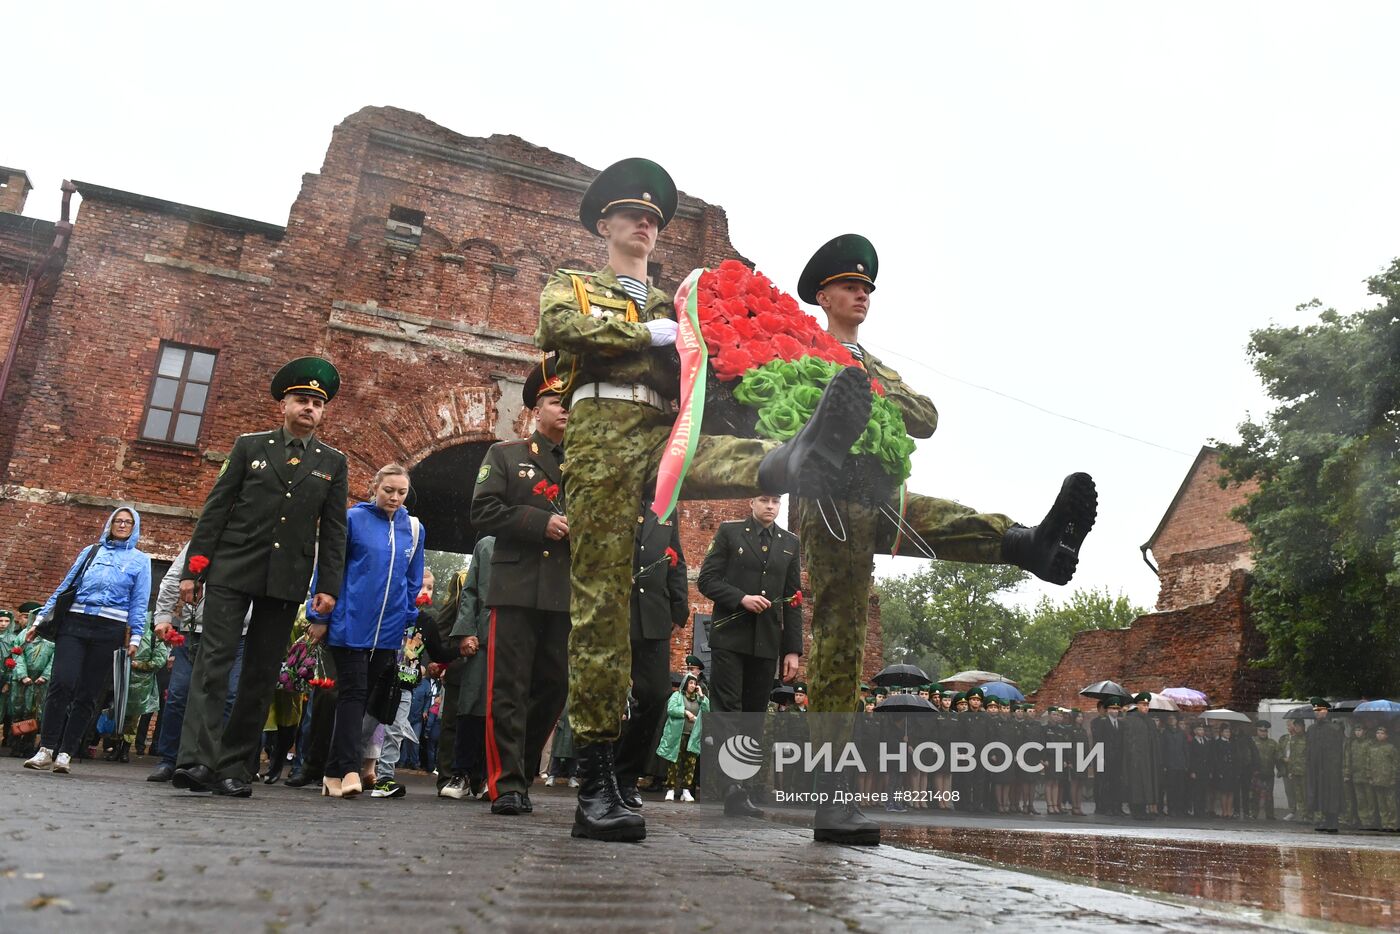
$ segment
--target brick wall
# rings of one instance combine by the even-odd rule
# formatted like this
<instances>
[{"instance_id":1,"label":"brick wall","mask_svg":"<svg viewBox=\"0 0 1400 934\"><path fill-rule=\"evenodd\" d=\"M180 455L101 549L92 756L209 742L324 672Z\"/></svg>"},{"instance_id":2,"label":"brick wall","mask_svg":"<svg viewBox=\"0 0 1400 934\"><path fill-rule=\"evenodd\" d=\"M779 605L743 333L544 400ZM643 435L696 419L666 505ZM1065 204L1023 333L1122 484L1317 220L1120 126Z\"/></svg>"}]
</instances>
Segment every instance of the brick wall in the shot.
<instances>
[{"instance_id":1,"label":"brick wall","mask_svg":"<svg viewBox=\"0 0 1400 934\"><path fill-rule=\"evenodd\" d=\"M1231 511L1243 503L1258 486L1253 482L1240 486L1220 486L1219 452L1206 446L1201 451L1148 544L1159 566L1161 582L1157 610L1168 610L1210 601L1226 582L1233 570L1251 568L1248 529L1230 517Z\"/></svg>"},{"instance_id":2,"label":"brick wall","mask_svg":"<svg viewBox=\"0 0 1400 934\"><path fill-rule=\"evenodd\" d=\"M1231 573L1224 588L1212 602L1142 616L1128 629L1078 632L1055 668L1046 677L1036 695L1039 703L1084 707L1086 700L1077 692L1094 681L1115 680L1130 691L1159 691L1164 687L1187 686L1207 693L1211 703L1245 711L1256 709L1260 699L1272 695L1278 684L1275 673L1248 664L1264 652L1263 638L1250 619L1245 603L1248 587L1248 572L1239 569Z\"/></svg>"}]
</instances>

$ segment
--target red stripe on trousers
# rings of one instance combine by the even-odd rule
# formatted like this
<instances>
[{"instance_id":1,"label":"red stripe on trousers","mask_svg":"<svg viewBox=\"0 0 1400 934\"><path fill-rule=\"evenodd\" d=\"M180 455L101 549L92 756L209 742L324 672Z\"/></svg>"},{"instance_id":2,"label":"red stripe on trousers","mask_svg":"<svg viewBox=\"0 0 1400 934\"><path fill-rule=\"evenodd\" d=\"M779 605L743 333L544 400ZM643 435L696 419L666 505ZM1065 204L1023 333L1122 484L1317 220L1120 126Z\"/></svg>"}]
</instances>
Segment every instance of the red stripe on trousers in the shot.
<instances>
[{"instance_id":1,"label":"red stripe on trousers","mask_svg":"<svg viewBox=\"0 0 1400 934\"><path fill-rule=\"evenodd\" d=\"M492 705L494 688L497 609L491 607L488 635L486 686L485 748L487 763L487 777L489 798L493 801L498 797L497 783L502 774L501 759L495 736Z\"/></svg>"}]
</instances>

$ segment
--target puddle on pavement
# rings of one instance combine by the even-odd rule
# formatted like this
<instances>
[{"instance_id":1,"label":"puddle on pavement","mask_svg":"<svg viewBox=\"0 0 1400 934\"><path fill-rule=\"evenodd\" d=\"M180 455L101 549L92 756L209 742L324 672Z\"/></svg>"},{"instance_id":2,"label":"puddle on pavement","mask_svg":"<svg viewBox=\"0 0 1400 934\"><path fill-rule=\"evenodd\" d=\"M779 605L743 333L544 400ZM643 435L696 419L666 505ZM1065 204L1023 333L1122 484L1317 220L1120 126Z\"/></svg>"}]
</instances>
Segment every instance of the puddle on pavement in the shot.
<instances>
[{"instance_id":1,"label":"puddle on pavement","mask_svg":"<svg viewBox=\"0 0 1400 934\"><path fill-rule=\"evenodd\" d=\"M1100 836L1083 836L950 827L919 827L883 825L883 842L911 849L977 857L992 862L1091 881L1210 900L1324 921L1400 930L1400 851L1319 846L1286 846Z\"/></svg>"}]
</instances>

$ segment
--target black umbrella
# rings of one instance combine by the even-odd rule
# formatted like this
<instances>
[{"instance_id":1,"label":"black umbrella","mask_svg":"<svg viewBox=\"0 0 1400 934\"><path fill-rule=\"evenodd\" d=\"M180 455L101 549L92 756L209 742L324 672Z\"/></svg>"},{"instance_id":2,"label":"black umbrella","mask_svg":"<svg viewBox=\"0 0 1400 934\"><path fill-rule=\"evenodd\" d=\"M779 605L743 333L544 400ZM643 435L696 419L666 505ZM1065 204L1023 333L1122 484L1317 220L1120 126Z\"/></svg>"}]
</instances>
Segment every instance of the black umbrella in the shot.
<instances>
[{"instance_id":1,"label":"black umbrella","mask_svg":"<svg viewBox=\"0 0 1400 934\"><path fill-rule=\"evenodd\" d=\"M876 706L876 712L903 713L931 711L935 710L931 702L915 694L893 694Z\"/></svg>"},{"instance_id":2,"label":"black umbrella","mask_svg":"<svg viewBox=\"0 0 1400 934\"><path fill-rule=\"evenodd\" d=\"M1080 691L1079 695L1104 700L1112 698L1131 699L1132 695L1117 683L1110 680L1105 680L1090 685Z\"/></svg>"},{"instance_id":3,"label":"black umbrella","mask_svg":"<svg viewBox=\"0 0 1400 934\"><path fill-rule=\"evenodd\" d=\"M113 651L113 718L116 737L120 741L126 714L130 676L130 660L124 647Z\"/></svg>"},{"instance_id":4,"label":"black umbrella","mask_svg":"<svg viewBox=\"0 0 1400 934\"><path fill-rule=\"evenodd\" d=\"M795 696L795 688L789 685L783 685L773 690L770 695L770 700L775 703L782 704L790 704L794 702Z\"/></svg>"},{"instance_id":5,"label":"black umbrella","mask_svg":"<svg viewBox=\"0 0 1400 934\"><path fill-rule=\"evenodd\" d=\"M1315 715L1311 706L1307 705L1303 705L1291 709L1283 715L1283 720L1315 720Z\"/></svg>"},{"instance_id":6,"label":"black umbrella","mask_svg":"<svg viewBox=\"0 0 1400 934\"><path fill-rule=\"evenodd\" d=\"M1333 704L1332 709L1332 713L1350 713L1354 711L1358 705L1364 702L1360 700L1342 700Z\"/></svg>"},{"instance_id":7,"label":"black umbrella","mask_svg":"<svg viewBox=\"0 0 1400 934\"><path fill-rule=\"evenodd\" d=\"M931 679L924 671L915 665L903 664L897 664L884 667L872 680L875 685L885 687L901 687L916 688L929 683Z\"/></svg>"}]
</instances>

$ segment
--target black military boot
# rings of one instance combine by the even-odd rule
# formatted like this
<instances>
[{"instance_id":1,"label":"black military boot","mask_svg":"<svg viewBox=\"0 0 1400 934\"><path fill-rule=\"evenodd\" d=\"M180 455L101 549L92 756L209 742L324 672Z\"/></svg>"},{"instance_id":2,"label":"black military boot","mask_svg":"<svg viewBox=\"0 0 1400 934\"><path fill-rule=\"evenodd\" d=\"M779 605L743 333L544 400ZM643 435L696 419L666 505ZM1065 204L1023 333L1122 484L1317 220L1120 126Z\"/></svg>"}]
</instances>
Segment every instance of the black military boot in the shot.
<instances>
[{"instance_id":1,"label":"black military boot","mask_svg":"<svg viewBox=\"0 0 1400 934\"><path fill-rule=\"evenodd\" d=\"M1087 473L1074 473L1067 477L1052 507L1039 525L1031 528L1015 525L1007 530L1002 541L1002 560L1032 573L1044 580L1061 585L1068 584L1077 567L1079 548L1095 522L1097 511L1097 495L1094 481Z\"/></svg>"},{"instance_id":2,"label":"black military boot","mask_svg":"<svg viewBox=\"0 0 1400 934\"><path fill-rule=\"evenodd\" d=\"M826 803L818 803L814 818L814 841L853 845L878 845L880 841L880 826L864 814L853 800L843 800L843 796L849 796L849 775L825 773L818 779L815 790L820 794L826 794Z\"/></svg>"},{"instance_id":3,"label":"black military boot","mask_svg":"<svg viewBox=\"0 0 1400 934\"><path fill-rule=\"evenodd\" d=\"M620 797L625 807L633 811L637 811L643 809L644 803L635 779L629 779L617 778L617 784Z\"/></svg>"},{"instance_id":4,"label":"black military boot","mask_svg":"<svg viewBox=\"0 0 1400 934\"><path fill-rule=\"evenodd\" d=\"M745 787L737 783L730 786L724 797L724 812L726 816L737 817L762 817L764 812L754 804Z\"/></svg>"},{"instance_id":5,"label":"black military boot","mask_svg":"<svg viewBox=\"0 0 1400 934\"><path fill-rule=\"evenodd\" d=\"M846 367L833 377L818 402L811 417L795 436L767 454L759 465L758 476L759 489L768 494L796 493L806 496L819 496L841 476L843 466L851 448L864 432L869 420L872 402L869 377L861 367Z\"/></svg>"},{"instance_id":6,"label":"black military boot","mask_svg":"<svg viewBox=\"0 0 1400 934\"><path fill-rule=\"evenodd\" d=\"M623 802L616 781L612 742L599 742L576 747L579 763L579 777L580 785L574 823L571 833L572 837L621 842L637 842L646 838L645 819L639 814L627 808Z\"/></svg>"}]
</instances>

